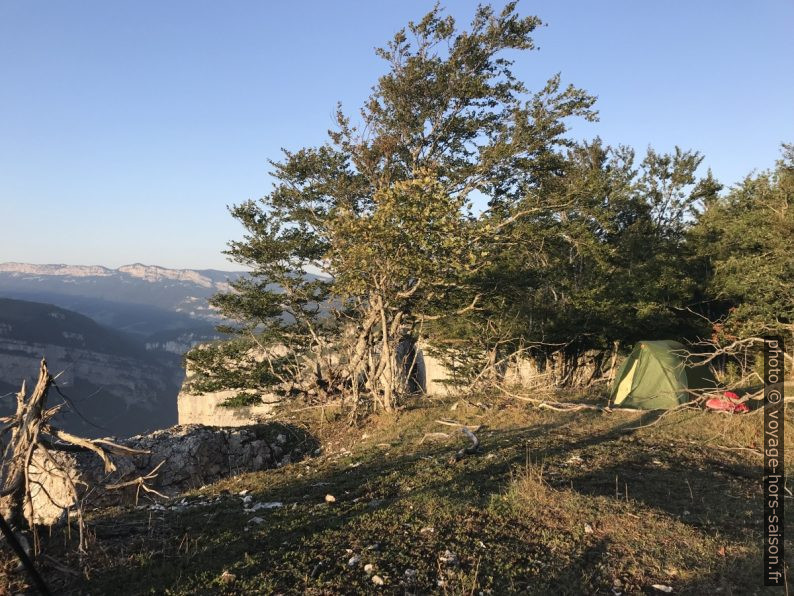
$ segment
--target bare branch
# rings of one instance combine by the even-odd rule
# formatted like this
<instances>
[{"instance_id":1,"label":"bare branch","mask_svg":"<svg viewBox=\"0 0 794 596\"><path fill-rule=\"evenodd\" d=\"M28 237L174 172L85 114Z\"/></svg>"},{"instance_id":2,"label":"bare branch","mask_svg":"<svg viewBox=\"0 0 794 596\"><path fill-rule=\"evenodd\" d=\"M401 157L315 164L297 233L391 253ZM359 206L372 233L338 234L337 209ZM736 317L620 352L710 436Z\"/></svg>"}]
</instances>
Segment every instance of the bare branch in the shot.
<instances>
[{"instance_id":1,"label":"bare branch","mask_svg":"<svg viewBox=\"0 0 794 596\"><path fill-rule=\"evenodd\" d=\"M137 506L140 490L143 490L148 493L154 494L166 500L168 497L148 486L147 487L146 481L155 479L161 466L167 461L163 460L147 474L125 482L104 485L107 490L114 490L132 486L136 486L136 493L135 502Z\"/></svg>"}]
</instances>

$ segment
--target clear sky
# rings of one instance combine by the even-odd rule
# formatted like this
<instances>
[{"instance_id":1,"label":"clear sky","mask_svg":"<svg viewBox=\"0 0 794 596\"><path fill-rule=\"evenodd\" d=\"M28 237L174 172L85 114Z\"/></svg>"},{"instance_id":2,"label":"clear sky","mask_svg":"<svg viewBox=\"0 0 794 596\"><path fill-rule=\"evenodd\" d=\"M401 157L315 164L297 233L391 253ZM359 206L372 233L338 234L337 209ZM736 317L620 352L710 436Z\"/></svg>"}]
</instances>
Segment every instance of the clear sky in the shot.
<instances>
[{"instance_id":1,"label":"clear sky","mask_svg":"<svg viewBox=\"0 0 794 596\"><path fill-rule=\"evenodd\" d=\"M175 267L234 269L220 251L242 232L225 206L264 195L270 187L267 159L278 158L280 149L323 143L337 100L351 113L357 110L385 65L372 52L410 19L418 19L433 6L431 1L314 0L305 2L153 0L45 2L40 0L0 0L0 260L40 263L97 264L114 267L133 262ZM518 5L522 14L536 14L548 24L535 34L540 51L520 55L514 72L535 88L554 73L598 96L600 123L575 125L576 138L602 137L607 143L670 150L676 145L704 152L705 163L723 183L733 184L752 170L771 167L779 154L779 143L794 141L794 4L791 0L603 1L525 0ZM449 0L446 8L461 24L469 22L476 2Z\"/></svg>"}]
</instances>

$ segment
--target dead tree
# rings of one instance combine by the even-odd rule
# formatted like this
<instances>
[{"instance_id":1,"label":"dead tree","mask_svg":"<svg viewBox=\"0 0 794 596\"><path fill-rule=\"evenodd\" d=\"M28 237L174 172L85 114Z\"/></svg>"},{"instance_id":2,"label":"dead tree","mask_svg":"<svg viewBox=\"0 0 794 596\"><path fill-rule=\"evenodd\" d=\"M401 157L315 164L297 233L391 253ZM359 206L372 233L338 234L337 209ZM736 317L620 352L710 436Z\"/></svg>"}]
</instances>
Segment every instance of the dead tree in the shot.
<instances>
[{"instance_id":1,"label":"dead tree","mask_svg":"<svg viewBox=\"0 0 794 596\"><path fill-rule=\"evenodd\" d=\"M59 429L52 424L52 418L60 409L60 405L48 408L47 403L48 392L54 381L47 368L46 361L42 358L37 382L32 392L28 397L25 382L17 395L17 407L14 416L0 418L0 448L2 452L2 465L0 469L0 511L16 531L32 531L35 548L38 552L38 542L34 520L33 486L43 489L31 472L35 453L39 460L49 461L53 469L68 479L76 507L80 538L79 550L85 550L85 530L78 491L69 474L51 453L59 451L89 451L94 453L103 461L105 472L109 474L117 469L109 454L128 456L144 454L149 452L125 447L103 439L91 440L76 436ZM10 440L6 446L5 437L10 432Z\"/></svg>"}]
</instances>

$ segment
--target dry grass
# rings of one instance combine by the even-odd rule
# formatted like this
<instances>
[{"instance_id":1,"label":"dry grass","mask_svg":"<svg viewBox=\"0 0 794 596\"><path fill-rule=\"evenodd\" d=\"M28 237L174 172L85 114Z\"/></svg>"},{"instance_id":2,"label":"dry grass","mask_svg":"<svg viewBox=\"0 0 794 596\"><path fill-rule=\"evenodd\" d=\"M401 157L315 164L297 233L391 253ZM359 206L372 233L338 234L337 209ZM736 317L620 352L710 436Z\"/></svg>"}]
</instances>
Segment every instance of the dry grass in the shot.
<instances>
[{"instance_id":1,"label":"dry grass","mask_svg":"<svg viewBox=\"0 0 794 596\"><path fill-rule=\"evenodd\" d=\"M256 593L315 594L359 593L540 594L656 593L653 584L670 586L677 593L760 594L761 460L754 451L760 438L760 417L678 413L640 431L627 430L653 420L653 413L543 412L489 395L466 400L422 401L399 413L377 416L362 428L349 428L340 412L312 410L295 413L288 422L308 428L323 443L323 455L284 468L230 478L188 496L188 500L219 499L211 505L184 511L149 512L118 508L95 512L90 521L98 536L86 567L89 575L78 581L46 566L47 575L59 593L175 594ZM455 462L453 455L466 442L458 429L436 423L446 418L480 428L481 452ZM248 489L256 501L283 501L283 507L257 513L265 523L251 526L236 493ZM81 563L64 552L65 533L54 530L47 552L76 568ZM23 589L24 577L3 568L14 589ZM376 587L363 565L371 564L384 585ZM787 443L794 446L794 421L789 413ZM422 440L427 434L441 432L449 436ZM336 496L334 504L325 503L327 493ZM361 561L347 565L354 555Z\"/></svg>"}]
</instances>

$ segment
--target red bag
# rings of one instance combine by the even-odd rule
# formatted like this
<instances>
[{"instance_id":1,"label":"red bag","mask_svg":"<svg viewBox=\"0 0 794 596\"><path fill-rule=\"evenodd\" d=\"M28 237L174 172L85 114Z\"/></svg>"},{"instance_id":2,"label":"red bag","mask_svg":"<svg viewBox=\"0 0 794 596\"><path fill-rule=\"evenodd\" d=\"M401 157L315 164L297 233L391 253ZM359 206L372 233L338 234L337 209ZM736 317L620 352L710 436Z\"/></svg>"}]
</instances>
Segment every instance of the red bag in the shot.
<instances>
[{"instance_id":1,"label":"red bag","mask_svg":"<svg viewBox=\"0 0 794 596\"><path fill-rule=\"evenodd\" d=\"M706 401L705 405L707 408L719 411L725 411L733 413L745 413L750 411L749 406L745 403L738 403L740 399L738 395L733 392L727 391L724 392L722 397L711 398Z\"/></svg>"}]
</instances>

